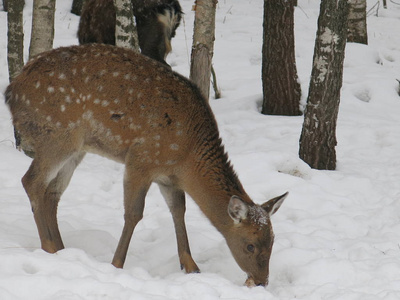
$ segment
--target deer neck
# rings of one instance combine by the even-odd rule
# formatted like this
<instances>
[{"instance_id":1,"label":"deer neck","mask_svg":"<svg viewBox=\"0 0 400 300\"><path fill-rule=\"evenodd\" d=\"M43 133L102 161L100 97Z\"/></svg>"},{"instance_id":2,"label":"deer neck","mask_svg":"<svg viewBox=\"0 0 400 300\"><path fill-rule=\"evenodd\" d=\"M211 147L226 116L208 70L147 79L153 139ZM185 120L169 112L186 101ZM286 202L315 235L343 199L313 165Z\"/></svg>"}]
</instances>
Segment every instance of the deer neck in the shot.
<instances>
[{"instance_id":1,"label":"deer neck","mask_svg":"<svg viewBox=\"0 0 400 300\"><path fill-rule=\"evenodd\" d=\"M222 147L218 147L217 151L210 150L200 157L192 157L192 161L188 164L192 166L186 169L184 188L186 192L190 195L213 225L224 235L227 234L234 224L228 213L228 205L231 198L234 195L241 197L245 201L251 202L250 198L246 194L237 176L233 170Z\"/></svg>"}]
</instances>

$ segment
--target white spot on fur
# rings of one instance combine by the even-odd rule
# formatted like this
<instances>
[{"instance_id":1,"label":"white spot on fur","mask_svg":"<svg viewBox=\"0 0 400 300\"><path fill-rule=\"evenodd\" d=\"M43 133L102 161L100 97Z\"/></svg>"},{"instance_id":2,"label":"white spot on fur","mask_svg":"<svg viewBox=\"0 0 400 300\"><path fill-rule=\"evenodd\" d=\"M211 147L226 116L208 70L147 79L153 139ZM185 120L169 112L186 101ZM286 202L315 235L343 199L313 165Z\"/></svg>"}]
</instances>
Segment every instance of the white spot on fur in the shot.
<instances>
[{"instance_id":1,"label":"white spot on fur","mask_svg":"<svg viewBox=\"0 0 400 300\"><path fill-rule=\"evenodd\" d=\"M82 115L82 118L85 120L91 120L93 117L93 112L90 110L85 111Z\"/></svg>"},{"instance_id":2,"label":"white spot on fur","mask_svg":"<svg viewBox=\"0 0 400 300\"><path fill-rule=\"evenodd\" d=\"M76 127L77 124L73 122L70 121L68 124L68 128L71 129L77 128Z\"/></svg>"},{"instance_id":3,"label":"white spot on fur","mask_svg":"<svg viewBox=\"0 0 400 300\"><path fill-rule=\"evenodd\" d=\"M40 86L40 81L36 81L35 86L35 87L37 90Z\"/></svg>"},{"instance_id":4,"label":"white spot on fur","mask_svg":"<svg viewBox=\"0 0 400 300\"><path fill-rule=\"evenodd\" d=\"M141 145L145 143L145 138L141 137L139 138L137 138L133 139L133 143L138 144L136 145Z\"/></svg>"},{"instance_id":5,"label":"white spot on fur","mask_svg":"<svg viewBox=\"0 0 400 300\"><path fill-rule=\"evenodd\" d=\"M66 78L65 74L64 73L60 73L58 77L60 80L65 80Z\"/></svg>"},{"instance_id":6,"label":"white spot on fur","mask_svg":"<svg viewBox=\"0 0 400 300\"><path fill-rule=\"evenodd\" d=\"M114 76L112 77L118 77L120 73L121 72L116 71L115 72L114 71L112 75Z\"/></svg>"},{"instance_id":7,"label":"white spot on fur","mask_svg":"<svg viewBox=\"0 0 400 300\"><path fill-rule=\"evenodd\" d=\"M105 100L104 99L101 103L102 108L103 107L107 107L110 103L109 101Z\"/></svg>"},{"instance_id":8,"label":"white spot on fur","mask_svg":"<svg viewBox=\"0 0 400 300\"><path fill-rule=\"evenodd\" d=\"M70 103L71 103L71 99L70 95L66 95L65 98L65 102Z\"/></svg>"},{"instance_id":9,"label":"white spot on fur","mask_svg":"<svg viewBox=\"0 0 400 300\"><path fill-rule=\"evenodd\" d=\"M179 145L175 144L171 144L170 147L170 149L175 151L179 150Z\"/></svg>"},{"instance_id":10,"label":"white spot on fur","mask_svg":"<svg viewBox=\"0 0 400 300\"><path fill-rule=\"evenodd\" d=\"M55 87L49 86L47 90L49 94L50 93L54 93L55 89L53 88Z\"/></svg>"},{"instance_id":11,"label":"white spot on fur","mask_svg":"<svg viewBox=\"0 0 400 300\"><path fill-rule=\"evenodd\" d=\"M136 131L141 129L142 128L141 125L136 125L132 123L129 125L129 127L131 130L135 130Z\"/></svg>"},{"instance_id":12,"label":"white spot on fur","mask_svg":"<svg viewBox=\"0 0 400 300\"><path fill-rule=\"evenodd\" d=\"M100 104L101 101L99 101L101 100L96 98L93 102L95 104Z\"/></svg>"}]
</instances>

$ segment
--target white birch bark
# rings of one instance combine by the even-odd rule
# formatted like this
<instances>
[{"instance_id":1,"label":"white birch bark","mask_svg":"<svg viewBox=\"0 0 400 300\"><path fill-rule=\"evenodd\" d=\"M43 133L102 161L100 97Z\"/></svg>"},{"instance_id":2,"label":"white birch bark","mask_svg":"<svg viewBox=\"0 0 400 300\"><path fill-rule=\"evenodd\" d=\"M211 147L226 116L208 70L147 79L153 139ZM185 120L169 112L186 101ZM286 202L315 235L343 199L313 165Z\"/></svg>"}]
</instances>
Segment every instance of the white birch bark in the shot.
<instances>
[{"instance_id":1,"label":"white birch bark","mask_svg":"<svg viewBox=\"0 0 400 300\"><path fill-rule=\"evenodd\" d=\"M131 0L114 0L114 4L116 13L116 26L115 30L116 46L121 47L129 48L139 52L139 45L135 19L133 13Z\"/></svg>"},{"instance_id":2,"label":"white birch bark","mask_svg":"<svg viewBox=\"0 0 400 300\"><path fill-rule=\"evenodd\" d=\"M34 0L33 5L32 28L31 34L31 38L29 50L29 57L30 59L38 54L53 49L54 31L54 22L55 6L56 0Z\"/></svg>"},{"instance_id":3,"label":"white birch bark","mask_svg":"<svg viewBox=\"0 0 400 300\"><path fill-rule=\"evenodd\" d=\"M209 99L210 81L215 33L215 13L217 0L197 0L196 3L193 40L191 58L190 78L200 89L207 100Z\"/></svg>"}]
</instances>

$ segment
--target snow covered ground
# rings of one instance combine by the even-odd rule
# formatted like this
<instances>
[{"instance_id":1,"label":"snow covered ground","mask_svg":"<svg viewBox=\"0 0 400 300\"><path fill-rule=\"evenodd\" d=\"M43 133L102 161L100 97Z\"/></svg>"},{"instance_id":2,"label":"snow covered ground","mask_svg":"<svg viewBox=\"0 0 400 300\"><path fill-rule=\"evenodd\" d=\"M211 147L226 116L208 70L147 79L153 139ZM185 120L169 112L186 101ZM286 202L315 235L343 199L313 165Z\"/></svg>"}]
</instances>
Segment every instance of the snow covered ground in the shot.
<instances>
[{"instance_id":1,"label":"snow covered ground","mask_svg":"<svg viewBox=\"0 0 400 300\"><path fill-rule=\"evenodd\" d=\"M263 0L220 0L218 5L214 64L223 98L211 101L224 142L237 172L247 191L257 203L289 190L290 195L273 219L276 238L271 261L269 286L249 289L243 286L246 276L235 263L223 238L201 213L192 200L188 198L187 225L193 256L201 269L202 274L186 275L180 271L171 216L157 188L153 186L148 194L144 218L135 231L124 270L115 269L110 263L123 226L122 187L123 165L89 154L76 172L59 206L59 223L66 249L52 255L42 251L28 200L20 181L31 160L15 149L10 116L1 95L0 107L0 299L69 299L298 299L400 299L400 109L399 84L395 79L400 79L400 5L388 0L388 10L379 7L378 16L373 12L368 18L369 45L347 44L344 78L337 132L338 167L336 171L314 171L298 158L298 143L303 117L264 116L259 113L262 99L260 77ZM306 99L312 60L319 0L300 0L295 14L296 56L304 103ZM174 70L188 76L193 21L192 0L180 0L186 15L173 42L173 53L167 58ZM77 44L76 33L79 18L69 13L72 0L57 1L55 46ZM6 13L0 11L0 90L4 91L8 83L6 52ZM32 0L27 0L24 17L26 54L29 43ZM378 0L368 0L369 8L376 4Z\"/></svg>"}]
</instances>

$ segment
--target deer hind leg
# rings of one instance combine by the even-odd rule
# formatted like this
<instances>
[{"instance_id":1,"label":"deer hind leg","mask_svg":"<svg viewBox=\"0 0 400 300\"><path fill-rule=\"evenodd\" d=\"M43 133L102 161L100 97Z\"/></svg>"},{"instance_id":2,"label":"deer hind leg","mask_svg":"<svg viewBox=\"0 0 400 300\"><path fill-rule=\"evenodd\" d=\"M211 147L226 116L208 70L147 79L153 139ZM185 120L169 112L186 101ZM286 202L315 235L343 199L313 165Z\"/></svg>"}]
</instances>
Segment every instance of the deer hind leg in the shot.
<instances>
[{"instance_id":1,"label":"deer hind leg","mask_svg":"<svg viewBox=\"0 0 400 300\"><path fill-rule=\"evenodd\" d=\"M174 187L174 186L159 184L160 190L166 201L168 205L172 215L176 233L179 259L180 259L181 269L185 269L185 273L199 273L200 271L198 267L194 261L191 255L186 228L184 217L186 209L185 202L185 193L181 190Z\"/></svg>"},{"instance_id":2,"label":"deer hind leg","mask_svg":"<svg viewBox=\"0 0 400 300\"><path fill-rule=\"evenodd\" d=\"M125 223L123 229L112 263L116 268L122 268L124 264L127 254L130 241L134 230L137 224L143 217L143 213L145 202L145 197L152 181L146 179L144 175L139 172L137 172L131 167L126 167L124 178L124 206L125 210L124 219Z\"/></svg>"},{"instance_id":3,"label":"deer hind leg","mask_svg":"<svg viewBox=\"0 0 400 300\"><path fill-rule=\"evenodd\" d=\"M58 203L62 194L68 185L75 169L80 162L84 158L84 153L64 155L54 151L50 154L43 156L37 153L29 169L21 180L30 200L34 217L38 230L41 243L42 249L50 253L54 253L64 248L57 222L57 209Z\"/></svg>"}]
</instances>

